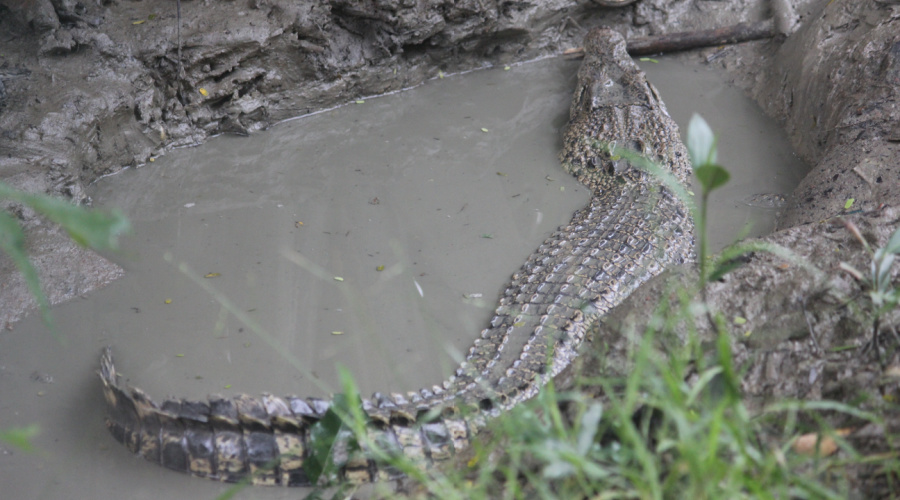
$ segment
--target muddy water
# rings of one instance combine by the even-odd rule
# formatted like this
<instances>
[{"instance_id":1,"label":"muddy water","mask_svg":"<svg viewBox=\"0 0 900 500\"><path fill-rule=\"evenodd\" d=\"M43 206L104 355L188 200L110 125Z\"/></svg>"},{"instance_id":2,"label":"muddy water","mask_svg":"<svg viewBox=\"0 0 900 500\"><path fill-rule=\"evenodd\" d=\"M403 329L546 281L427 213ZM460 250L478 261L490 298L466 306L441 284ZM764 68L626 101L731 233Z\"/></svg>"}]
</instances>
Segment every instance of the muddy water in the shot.
<instances>
[{"instance_id":1,"label":"muddy water","mask_svg":"<svg viewBox=\"0 0 900 500\"><path fill-rule=\"evenodd\" d=\"M179 150L146 167L103 180L92 194L98 204L122 207L137 228L118 260L129 270L126 277L98 293L54 309L66 344L59 343L32 317L0 337L0 427L40 424L37 455L7 448L0 458L0 479L9 498L214 498L226 486L177 474L134 458L105 433L100 389L94 373L100 346L113 344L122 373L154 396L202 397L211 392L325 395L336 388L336 362L351 368L362 391L414 389L441 381L489 318L500 287L546 235L588 202L588 192L562 172L555 157L578 62L548 60L503 70L499 68L432 81L410 92L377 98L280 125L250 138L219 137L201 148ZM692 111L700 111L722 135L720 160L732 170L734 182L714 199L716 243L728 242L747 220L755 221L755 234L771 227L774 212L746 208L739 200L757 192L788 192L802 172L774 125L760 116L752 104L707 71L664 61L642 65L657 83L671 113L684 127ZM212 287L267 333L256 333L194 281ZM243 493L251 498L294 498L298 493L258 487Z\"/></svg>"}]
</instances>

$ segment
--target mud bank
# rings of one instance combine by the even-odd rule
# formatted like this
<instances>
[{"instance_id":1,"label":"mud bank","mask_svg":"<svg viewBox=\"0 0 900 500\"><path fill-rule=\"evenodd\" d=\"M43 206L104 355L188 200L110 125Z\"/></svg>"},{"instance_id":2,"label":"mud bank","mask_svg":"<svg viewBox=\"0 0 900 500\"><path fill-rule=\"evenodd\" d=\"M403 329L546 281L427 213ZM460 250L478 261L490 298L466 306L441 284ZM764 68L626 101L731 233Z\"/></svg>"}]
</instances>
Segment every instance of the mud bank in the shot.
<instances>
[{"instance_id":1,"label":"mud bank","mask_svg":"<svg viewBox=\"0 0 900 500\"><path fill-rule=\"evenodd\" d=\"M709 309L722 313L732 339L731 348L736 366L744 369L741 389L750 408L758 413L769 403L785 399L842 401L868 410L885 419L881 426L840 413L826 416L830 426L854 430L847 438L864 455L896 452L895 436L900 430L900 415L894 403L900 395L900 354L893 339L900 316L894 310L875 325L865 286L841 268L842 262L869 273L872 259L859 237L873 248L883 247L900 224L900 136L900 14L900 6L873 1L840 4L823 2L792 36L763 59L726 58L721 64L733 71L736 83L748 90L768 113L781 117L798 153L815 166L793 193L778 232L755 241L762 244L774 243L789 249L814 268L765 252L752 253L740 267L707 288ZM674 308L679 303L673 287L693 286L697 278L692 270L678 269L662 275L631 296L595 333L593 353L603 352L603 359L586 355L582 366L571 370L589 375L627 374L627 355L635 349L648 322L646 313L664 301ZM875 467L853 466L842 472L854 498L894 498L896 477L877 472ZM692 318L703 339L713 345L717 334L704 311ZM661 339L661 351L686 342L687 326L673 338ZM877 324L882 352L864 351ZM890 278L896 281L899 273L895 265ZM860 237L853 234L847 223L857 227Z\"/></svg>"}]
</instances>

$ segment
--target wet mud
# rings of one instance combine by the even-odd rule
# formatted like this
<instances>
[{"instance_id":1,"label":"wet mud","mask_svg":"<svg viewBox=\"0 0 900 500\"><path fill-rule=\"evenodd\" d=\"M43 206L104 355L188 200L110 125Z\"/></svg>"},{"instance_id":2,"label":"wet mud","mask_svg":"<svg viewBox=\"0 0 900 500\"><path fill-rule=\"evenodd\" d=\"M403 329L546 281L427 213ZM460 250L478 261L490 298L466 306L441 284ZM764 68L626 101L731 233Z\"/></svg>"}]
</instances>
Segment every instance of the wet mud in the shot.
<instances>
[{"instance_id":1,"label":"wet mud","mask_svg":"<svg viewBox=\"0 0 900 500\"><path fill-rule=\"evenodd\" d=\"M588 3L549 2L490 5L474 2L393 8L338 2L282 5L277 3L183 3L180 56L174 12L143 2L97 4L0 1L0 177L16 187L66 196L79 203L90 203L89 183L129 166L152 170L169 158L148 162L173 148L206 141L212 134L253 134L277 121L368 96L411 86L442 73L529 59L577 45L586 28L601 24L613 26L632 36L757 20L769 15L765 3L642 0L627 8L607 9ZM720 68L781 124L800 158L814 167L791 195L777 233L770 238L819 263L827 279L789 271L767 257L756 257L709 296L724 309L767 326L787 318L776 337L755 345L736 332L734 351L762 374L748 379L747 393L762 401L775 395L846 397L855 393L895 394L896 359L867 364L858 357L826 355L816 346L866 342L865 331L826 290L840 290L839 297L859 296L861 286L835 267L841 259L856 262L864 255L833 218L840 215L856 223L874 245L897 227L898 151L900 40L900 6L873 0L864 2L796 1L790 37L693 52L680 57ZM148 498L161 481L185 495L210 491L204 483L154 467L136 467L105 449L102 424L73 431L71 415L101 414L102 402L92 375L40 387L47 380L35 366L69 365L72 373L92 374L100 346L141 314L169 315L171 310L157 305L112 314L114 325L83 333L87 338L53 354L54 340L48 335L28 335L44 347L3 363L0 371L11 393L33 394L40 405L53 404L57 411L45 412L46 438L66 449L48 460L7 449L11 472L17 476L44 470L48 482L29 483L28 493L60 498L77 477L100 495L135 496L134 482L146 484ZM83 249L64 247L64 236L27 211L13 209L26 228L45 286L54 303L73 298L121 275L123 268ZM184 338L181 345L155 345L170 356L148 364L134 363L132 376L155 395L201 396L209 390L186 382L199 376L229 381L227 364L221 374L195 373L184 362L176 383L156 380L158 374L169 372L193 344ZM33 304L8 261L0 256L0 322L9 327ZM220 218L185 211L216 200L200 191L190 200L173 200L172 209L196 227L253 223L232 212ZM209 330L228 334L233 352L246 350L238 325L222 321ZM286 244L307 226L295 212L272 210L295 232L279 235ZM34 420L26 403L4 399L3 411L17 419ZM297 391L295 381L275 376L272 384L240 390ZM814 317L806 337L796 326L797 309ZM822 374L859 374L833 385L824 388ZM857 484L869 497L884 494L880 482ZM243 268L235 292L261 276ZM206 296L202 317L220 317L219 308ZM296 317L276 319L272 330L289 332ZM295 306L287 297L271 305L270 316ZM444 346L420 347L436 373L432 353L440 356ZM249 198L246 205L260 210L279 201ZM837 341L823 333L833 321L843 327ZM774 385L800 371L808 383ZM6 353L19 341L9 332L0 338ZM301 284L286 278L279 285L289 295ZM205 350L213 367L225 350ZM245 181L222 172L216 183ZM245 366L263 366L271 360L260 355ZM636 298L620 312L647 307ZM214 260L196 272L220 272ZM329 334L321 350L344 336ZM492 286L504 282L513 267L504 270ZM373 353L361 347L354 356L368 359ZM763 366L743 355L748 353L769 361ZM535 178L525 184L536 190L543 182ZM169 331L177 331L179 322L173 314ZM228 248L227 235L213 249ZM559 147L551 130L552 156ZM225 283L227 272L213 282ZM198 252L213 256L211 247Z\"/></svg>"}]
</instances>

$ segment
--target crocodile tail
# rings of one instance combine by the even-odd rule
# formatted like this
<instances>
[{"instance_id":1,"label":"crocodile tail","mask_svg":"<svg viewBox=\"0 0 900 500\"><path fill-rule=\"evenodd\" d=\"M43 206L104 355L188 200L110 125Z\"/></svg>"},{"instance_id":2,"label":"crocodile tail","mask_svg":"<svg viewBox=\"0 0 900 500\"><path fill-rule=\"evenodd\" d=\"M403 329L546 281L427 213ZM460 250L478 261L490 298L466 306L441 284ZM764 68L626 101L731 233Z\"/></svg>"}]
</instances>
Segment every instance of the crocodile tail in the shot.
<instances>
[{"instance_id":1,"label":"crocodile tail","mask_svg":"<svg viewBox=\"0 0 900 500\"><path fill-rule=\"evenodd\" d=\"M226 482L246 481L260 485L313 486L303 466L311 452L310 428L329 410L330 402L316 398L278 397L266 394L259 398L241 395L230 398L211 396L206 401L170 400L158 404L138 388L124 388L115 369L111 348L102 351L99 373L103 386L107 410L107 426L113 436L135 454L171 469ZM483 416L477 414L466 417L447 415L426 423L397 419L383 423L373 420L367 426L368 440L389 454L402 454L424 468L449 459L468 445L472 436L484 423ZM396 479L402 476L399 470L376 460L363 442L360 451L348 452L348 435L344 435L332 449L332 461L340 465L337 479L354 483Z\"/></svg>"}]
</instances>

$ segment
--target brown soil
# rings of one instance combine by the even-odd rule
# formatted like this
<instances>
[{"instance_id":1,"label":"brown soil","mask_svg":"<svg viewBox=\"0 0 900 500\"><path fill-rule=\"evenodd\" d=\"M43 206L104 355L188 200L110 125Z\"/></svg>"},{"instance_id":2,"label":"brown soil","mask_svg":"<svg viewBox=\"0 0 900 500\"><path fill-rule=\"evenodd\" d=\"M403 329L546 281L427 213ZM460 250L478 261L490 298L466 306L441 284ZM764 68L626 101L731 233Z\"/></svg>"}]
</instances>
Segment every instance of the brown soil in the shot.
<instances>
[{"instance_id":1,"label":"brown soil","mask_svg":"<svg viewBox=\"0 0 900 500\"><path fill-rule=\"evenodd\" d=\"M538 2L475 1L373 2L184 1L181 6L180 44L175 4L121 0L82 3L71 0L0 0L0 179L18 188L68 197L76 203L89 204L83 186L125 167L139 167L174 147L196 144L218 133L250 134L282 119L315 111L360 97L410 87L438 74L554 54L577 45L588 28L606 24L633 36L758 21L768 16L768 2L757 0L641 0L627 7L611 8L584 1L553 0ZM765 240L780 243L812 261L824 274L818 277L761 253L709 291L712 303L729 317L740 316L751 322L735 332L735 356L752 368L744 389L758 401L780 396L846 399L859 391L882 396L869 405L892 417L884 402L897 399L900 360L889 352L877 364L857 355L828 353L830 347L864 343L869 337L868 323L854 314L848 304L861 300L861 286L837 267L844 261L866 270L866 253L835 217L854 222L876 247L900 224L897 211L900 174L900 4L887 0L844 2L792 0L793 14L779 24L795 30L789 37L686 53L725 68L765 111L782 122L798 153L815 168L795 191L778 232ZM122 275L119 266L68 242L66 236L26 209L11 207L29 234L29 245L47 293L54 303L85 293ZM35 304L8 259L0 257L0 325L9 326ZM660 299L646 291L619 311L623 315L641 301ZM884 494L881 482L871 481L861 487L866 495ZM869 451L885 451L891 441L868 439ZM760 343L747 332L776 331ZM876 435L891 436L892 423ZM609 331L598 339L616 339Z\"/></svg>"}]
</instances>

